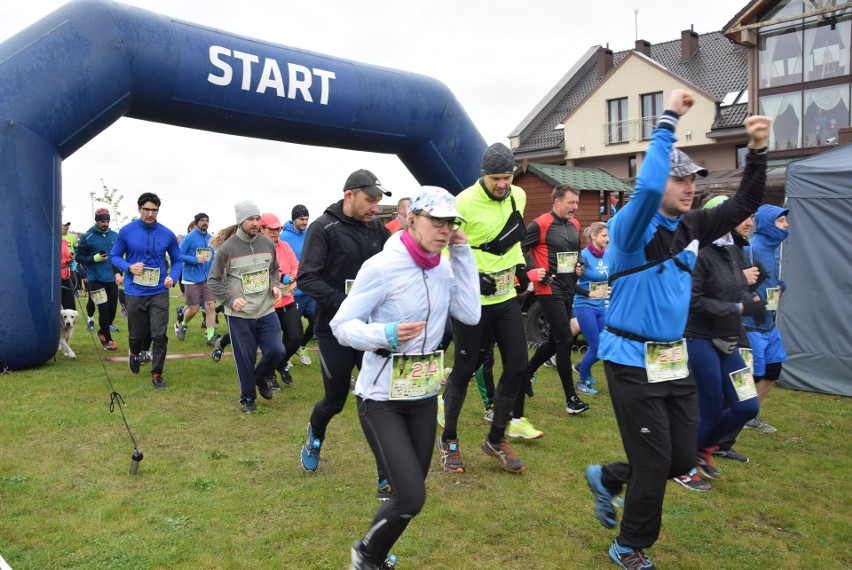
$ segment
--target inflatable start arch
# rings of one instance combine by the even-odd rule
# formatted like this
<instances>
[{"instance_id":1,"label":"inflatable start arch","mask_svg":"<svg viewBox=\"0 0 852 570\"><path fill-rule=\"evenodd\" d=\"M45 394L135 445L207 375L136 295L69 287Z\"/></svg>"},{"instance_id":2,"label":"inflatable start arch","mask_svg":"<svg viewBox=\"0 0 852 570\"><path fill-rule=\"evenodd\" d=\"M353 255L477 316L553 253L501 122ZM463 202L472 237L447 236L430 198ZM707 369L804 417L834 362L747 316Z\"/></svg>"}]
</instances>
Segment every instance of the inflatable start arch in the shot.
<instances>
[{"instance_id":1,"label":"inflatable start arch","mask_svg":"<svg viewBox=\"0 0 852 570\"><path fill-rule=\"evenodd\" d=\"M5 273L0 290L0 359L13 369L39 366L54 355L58 343L60 299L61 162L122 116L216 132L304 144L397 154L419 183L443 186L456 194L479 175L479 161L487 145L451 92L440 82L424 76L377 67L242 37L104 0L79 0L69 3L0 45L0 196L11 214L0 226L0 265Z\"/></svg>"}]
</instances>

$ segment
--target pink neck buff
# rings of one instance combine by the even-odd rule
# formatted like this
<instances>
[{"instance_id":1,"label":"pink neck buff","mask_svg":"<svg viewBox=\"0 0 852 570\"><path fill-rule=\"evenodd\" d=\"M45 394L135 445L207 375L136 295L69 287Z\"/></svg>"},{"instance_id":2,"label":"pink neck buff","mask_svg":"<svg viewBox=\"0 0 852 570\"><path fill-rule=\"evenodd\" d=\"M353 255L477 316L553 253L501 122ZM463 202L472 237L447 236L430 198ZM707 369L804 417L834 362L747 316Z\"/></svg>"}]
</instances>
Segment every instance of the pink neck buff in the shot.
<instances>
[{"instance_id":1,"label":"pink neck buff","mask_svg":"<svg viewBox=\"0 0 852 570\"><path fill-rule=\"evenodd\" d=\"M593 243L590 242L587 247L594 257L601 258L604 254L605 250L603 249L599 249L594 246Z\"/></svg>"},{"instance_id":2,"label":"pink neck buff","mask_svg":"<svg viewBox=\"0 0 852 570\"><path fill-rule=\"evenodd\" d=\"M401 236L401 240L414 261L421 269L431 269L437 266L440 262L441 257L439 253L429 253L422 249L410 235L406 230L400 232Z\"/></svg>"}]
</instances>

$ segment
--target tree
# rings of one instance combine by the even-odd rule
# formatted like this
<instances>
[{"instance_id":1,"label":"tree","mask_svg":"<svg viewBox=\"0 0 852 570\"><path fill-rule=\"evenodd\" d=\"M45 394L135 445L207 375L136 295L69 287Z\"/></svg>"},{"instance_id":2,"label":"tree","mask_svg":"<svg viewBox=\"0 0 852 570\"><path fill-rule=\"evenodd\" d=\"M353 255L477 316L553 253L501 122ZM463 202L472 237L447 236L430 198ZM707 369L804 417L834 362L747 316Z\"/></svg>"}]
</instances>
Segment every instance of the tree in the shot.
<instances>
[{"instance_id":1,"label":"tree","mask_svg":"<svg viewBox=\"0 0 852 570\"><path fill-rule=\"evenodd\" d=\"M121 226L127 220L127 216L122 215L120 208L120 205L124 197L122 193L116 188L109 188L103 179L101 179L103 190L102 194L95 197L95 202L106 204L112 211L111 218L115 221L117 226Z\"/></svg>"}]
</instances>

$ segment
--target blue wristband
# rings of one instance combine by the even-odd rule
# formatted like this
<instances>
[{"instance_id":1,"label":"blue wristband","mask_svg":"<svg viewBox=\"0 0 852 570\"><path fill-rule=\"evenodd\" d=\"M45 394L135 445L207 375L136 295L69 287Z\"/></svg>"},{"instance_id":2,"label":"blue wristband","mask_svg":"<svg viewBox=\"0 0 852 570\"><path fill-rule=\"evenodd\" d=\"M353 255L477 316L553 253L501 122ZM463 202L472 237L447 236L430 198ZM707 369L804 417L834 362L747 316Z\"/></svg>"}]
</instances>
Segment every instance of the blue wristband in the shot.
<instances>
[{"instance_id":1,"label":"blue wristband","mask_svg":"<svg viewBox=\"0 0 852 570\"><path fill-rule=\"evenodd\" d=\"M385 324L385 332L386 338L389 344L394 347L399 346L400 344L398 336L398 330L399 322L394 322Z\"/></svg>"}]
</instances>

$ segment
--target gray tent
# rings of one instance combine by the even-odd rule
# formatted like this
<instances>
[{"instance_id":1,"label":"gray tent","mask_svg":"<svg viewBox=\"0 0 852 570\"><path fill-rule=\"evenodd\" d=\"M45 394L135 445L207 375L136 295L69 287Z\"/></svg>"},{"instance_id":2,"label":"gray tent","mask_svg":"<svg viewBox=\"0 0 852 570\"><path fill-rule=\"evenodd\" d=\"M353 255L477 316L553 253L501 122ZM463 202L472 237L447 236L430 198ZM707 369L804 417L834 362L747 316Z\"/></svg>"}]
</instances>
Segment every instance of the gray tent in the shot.
<instances>
[{"instance_id":1,"label":"gray tent","mask_svg":"<svg viewBox=\"0 0 852 570\"><path fill-rule=\"evenodd\" d=\"M778 323L788 356L778 383L788 388L852 396L852 247L852 144L790 163L787 169L786 194L791 232L783 250L782 275L788 287L781 298Z\"/></svg>"}]
</instances>

